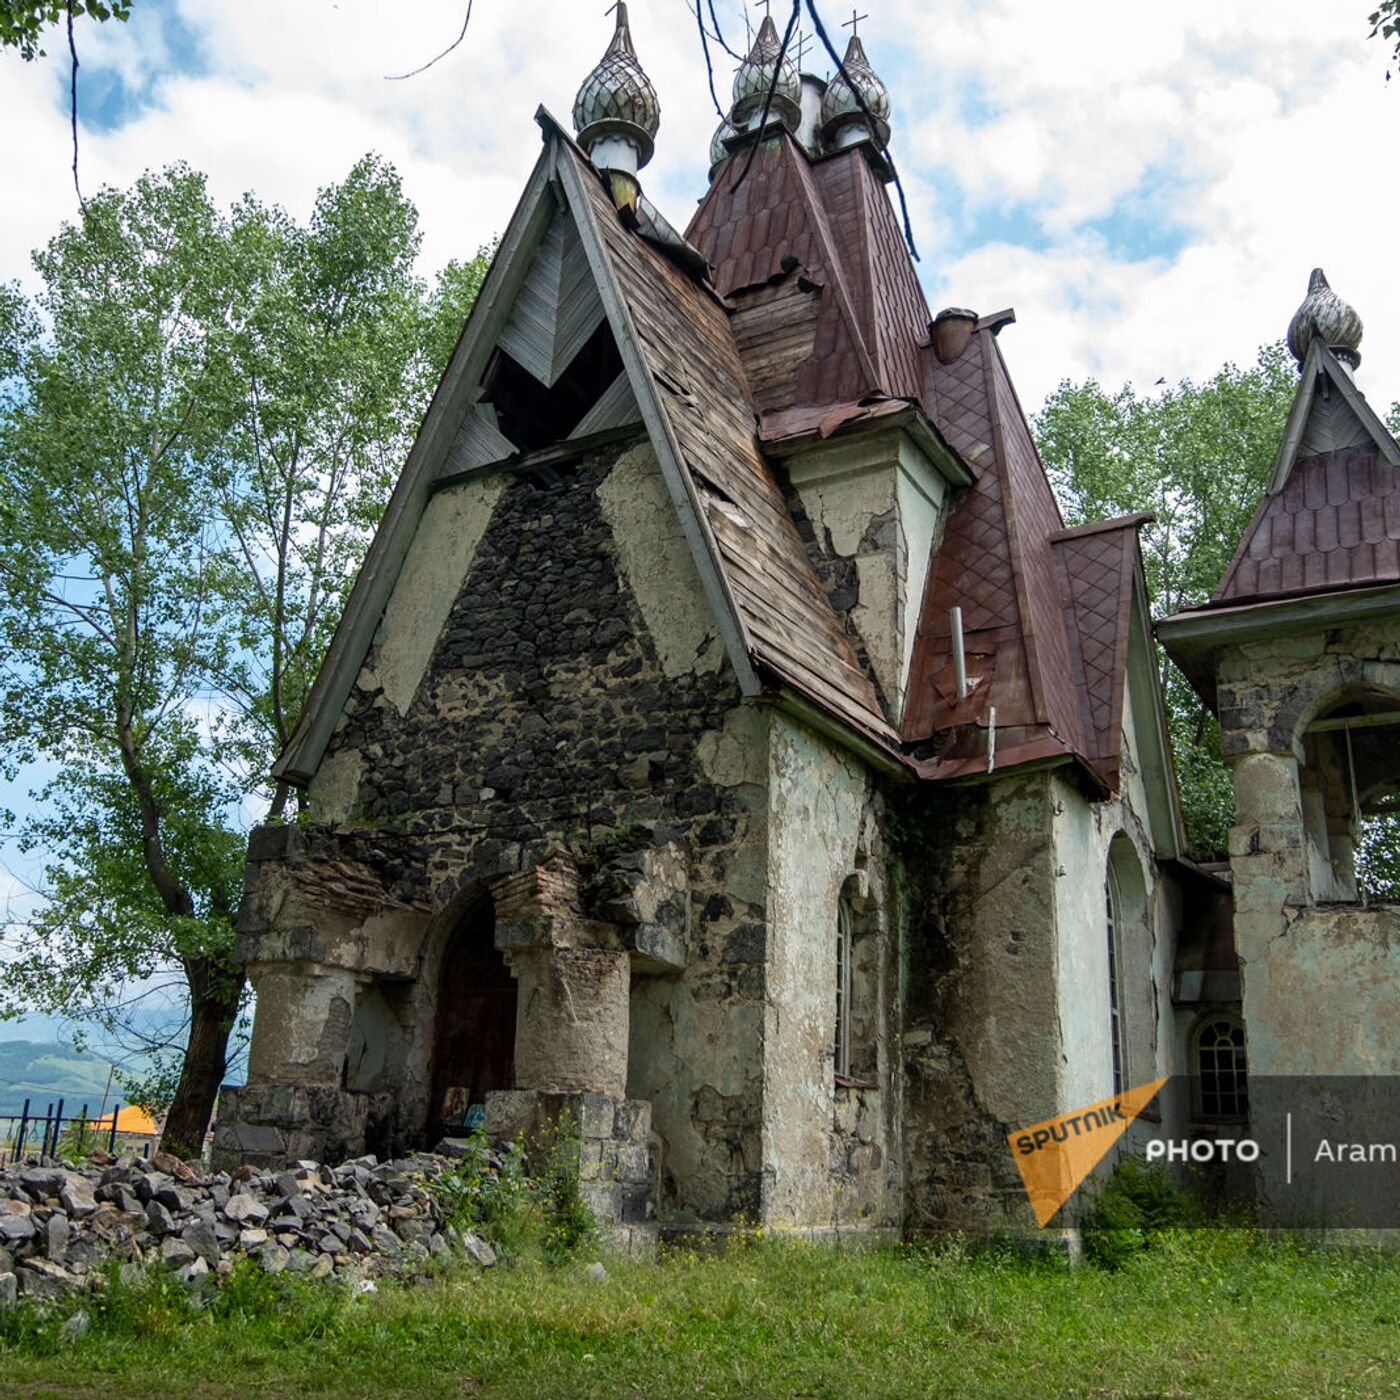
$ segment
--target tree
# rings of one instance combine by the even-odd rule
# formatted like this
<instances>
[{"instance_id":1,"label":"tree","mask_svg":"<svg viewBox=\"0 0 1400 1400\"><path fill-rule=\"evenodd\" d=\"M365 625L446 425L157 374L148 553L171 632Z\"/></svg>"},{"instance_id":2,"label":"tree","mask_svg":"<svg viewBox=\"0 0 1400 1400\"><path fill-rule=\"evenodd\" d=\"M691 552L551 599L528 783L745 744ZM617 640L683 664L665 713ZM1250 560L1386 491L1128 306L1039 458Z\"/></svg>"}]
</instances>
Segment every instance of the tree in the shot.
<instances>
[{"instance_id":1,"label":"tree","mask_svg":"<svg viewBox=\"0 0 1400 1400\"><path fill-rule=\"evenodd\" d=\"M1144 564L1155 616L1163 616L1205 601L1224 572L1264 490L1297 384L1297 374L1283 346L1262 348L1255 365L1245 371L1229 364L1203 385L1187 380L1157 396L1140 395L1129 386L1110 394L1092 380L1079 385L1063 382L1036 418L1037 441L1066 514L1072 523L1144 510L1155 512L1156 520L1143 531ZM1179 672L1162 657L1161 672L1175 760L1181 784L1188 850L1197 859L1223 859L1234 806L1230 778L1219 757L1219 727Z\"/></svg>"},{"instance_id":2,"label":"tree","mask_svg":"<svg viewBox=\"0 0 1400 1400\"><path fill-rule=\"evenodd\" d=\"M65 20L71 25L73 20L85 17L101 23L111 19L126 21L130 14L131 0L66 0L65 4L52 0L27 0L23 3L14 3L10 0L0 0L0 48L14 48L26 62L44 56L45 51L41 46L43 31Z\"/></svg>"},{"instance_id":3,"label":"tree","mask_svg":"<svg viewBox=\"0 0 1400 1400\"><path fill-rule=\"evenodd\" d=\"M264 786L267 771L295 724L342 600L442 361L445 324L463 318L485 262L450 266L431 293L413 273L417 218L392 169L369 157L319 196L307 227L248 196L225 215L212 206L202 176L181 165L100 194L34 258L44 288L32 306L11 288L0 299L0 369L8 370L0 413L0 702L0 749L9 779L36 763L47 773L27 815L6 814L25 848L44 853L46 896L0 976L0 996L11 1009L86 1007L111 1029L121 1023L133 989L166 967L177 968L189 1000L188 1032L166 1127L166 1144L182 1153L198 1151L226 1065L229 1037L245 988L231 927L242 883L245 810L276 820L289 814L290 792Z\"/></svg>"},{"instance_id":4,"label":"tree","mask_svg":"<svg viewBox=\"0 0 1400 1400\"><path fill-rule=\"evenodd\" d=\"M1393 62L1400 64L1400 0L1379 0L1378 7L1368 17L1368 21L1372 26L1369 37L1381 37L1384 41L1393 45L1391 57ZM1392 76L1388 70L1387 81Z\"/></svg>"}]
</instances>

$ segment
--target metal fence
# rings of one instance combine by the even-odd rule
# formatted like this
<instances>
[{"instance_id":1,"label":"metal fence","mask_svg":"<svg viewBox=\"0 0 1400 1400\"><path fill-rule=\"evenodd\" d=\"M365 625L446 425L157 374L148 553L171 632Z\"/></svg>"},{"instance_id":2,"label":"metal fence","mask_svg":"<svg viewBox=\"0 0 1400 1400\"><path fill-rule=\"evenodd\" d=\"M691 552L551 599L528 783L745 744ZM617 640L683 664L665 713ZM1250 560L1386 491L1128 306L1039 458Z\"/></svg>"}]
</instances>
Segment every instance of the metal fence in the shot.
<instances>
[{"instance_id":1,"label":"metal fence","mask_svg":"<svg viewBox=\"0 0 1400 1400\"><path fill-rule=\"evenodd\" d=\"M95 1149L115 1151L120 1105L94 1119L90 1117L88 1105L84 1104L79 1113L65 1116L65 1099L49 1103L43 1114L31 1110L31 1100L26 1098L21 1115L0 1115L0 1167L20 1161L28 1153L52 1158L58 1156L62 1147L65 1155L78 1156Z\"/></svg>"}]
</instances>

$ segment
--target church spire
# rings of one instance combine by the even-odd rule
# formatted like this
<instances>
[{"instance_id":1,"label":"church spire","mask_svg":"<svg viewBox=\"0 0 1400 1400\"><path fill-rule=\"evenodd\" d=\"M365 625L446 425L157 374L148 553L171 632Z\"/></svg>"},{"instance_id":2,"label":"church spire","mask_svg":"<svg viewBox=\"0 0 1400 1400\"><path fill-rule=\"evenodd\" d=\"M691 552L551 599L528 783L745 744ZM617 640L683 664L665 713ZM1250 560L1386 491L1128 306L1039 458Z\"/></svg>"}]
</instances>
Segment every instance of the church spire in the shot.
<instances>
[{"instance_id":1,"label":"church spire","mask_svg":"<svg viewBox=\"0 0 1400 1400\"><path fill-rule=\"evenodd\" d=\"M1358 313L1332 290L1322 269L1317 268L1312 271L1307 294L1290 323L1287 338L1288 347L1301 368L1315 334L1322 336L1323 342L1336 358L1355 370L1362 360L1358 348L1363 335L1363 325Z\"/></svg>"},{"instance_id":2,"label":"church spire","mask_svg":"<svg viewBox=\"0 0 1400 1400\"><path fill-rule=\"evenodd\" d=\"M597 167L635 174L653 158L654 138L660 126L660 107L656 91L640 64L632 41L626 3L621 0L615 6L617 19L614 36L604 56L582 84L574 101L573 118L579 143Z\"/></svg>"}]
</instances>

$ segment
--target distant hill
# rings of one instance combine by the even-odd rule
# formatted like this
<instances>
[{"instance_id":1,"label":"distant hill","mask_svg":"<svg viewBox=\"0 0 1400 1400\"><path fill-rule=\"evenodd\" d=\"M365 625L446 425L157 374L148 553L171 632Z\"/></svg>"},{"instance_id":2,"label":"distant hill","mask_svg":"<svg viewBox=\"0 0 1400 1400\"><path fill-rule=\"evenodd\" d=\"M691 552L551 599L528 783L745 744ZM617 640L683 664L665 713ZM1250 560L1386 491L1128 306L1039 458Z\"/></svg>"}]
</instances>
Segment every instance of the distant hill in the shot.
<instances>
[{"instance_id":1,"label":"distant hill","mask_svg":"<svg viewBox=\"0 0 1400 1400\"><path fill-rule=\"evenodd\" d=\"M26 1098L30 1099L31 1113L45 1113L49 1104L65 1099L65 1115L80 1112L84 1103L95 1116L101 1104L108 1080L109 1062L96 1052L80 1052L56 1042L0 1041L0 1116L20 1113ZM109 1110L119 1098L119 1091L114 1083L108 1102Z\"/></svg>"}]
</instances>

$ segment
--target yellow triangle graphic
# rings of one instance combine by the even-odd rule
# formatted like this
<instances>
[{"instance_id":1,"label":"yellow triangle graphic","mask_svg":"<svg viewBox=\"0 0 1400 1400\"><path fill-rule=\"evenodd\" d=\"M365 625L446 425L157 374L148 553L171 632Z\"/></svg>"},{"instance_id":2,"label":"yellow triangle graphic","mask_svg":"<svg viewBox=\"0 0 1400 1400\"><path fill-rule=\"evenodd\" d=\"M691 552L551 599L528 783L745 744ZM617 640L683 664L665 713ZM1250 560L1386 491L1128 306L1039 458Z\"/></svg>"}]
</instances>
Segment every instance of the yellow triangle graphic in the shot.
<instances>
[{"instance_id":1,"label":"yellow triangle graphic","mask_svg":"<svg viewBox=\"0 0 1400 1400\"><path fill-rule=\"evenodd\" d=\"M1168 1080L1164 1077L1067 1114L1048 1119L1007 1135L1038 1225L1044 1227Z\"/></svg>"}]
</instances>

